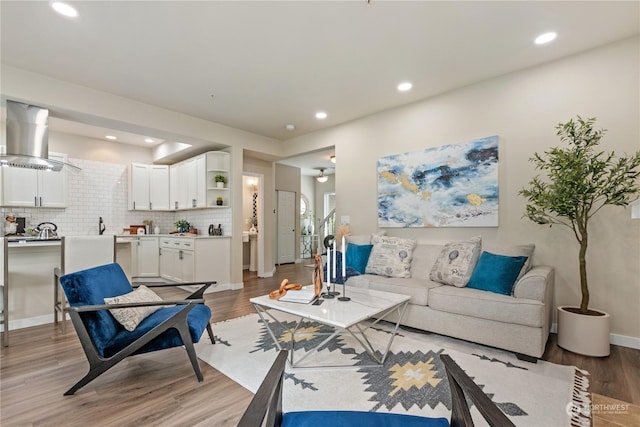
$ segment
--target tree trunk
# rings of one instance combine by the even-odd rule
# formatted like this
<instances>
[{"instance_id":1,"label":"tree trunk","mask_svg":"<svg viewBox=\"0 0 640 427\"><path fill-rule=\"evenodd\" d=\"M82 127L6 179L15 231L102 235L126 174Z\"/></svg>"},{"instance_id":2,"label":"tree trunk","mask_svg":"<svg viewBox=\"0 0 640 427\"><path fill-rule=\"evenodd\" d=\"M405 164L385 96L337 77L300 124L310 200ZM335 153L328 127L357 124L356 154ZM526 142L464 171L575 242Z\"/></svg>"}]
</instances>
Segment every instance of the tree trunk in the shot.
<instances>
[{"instance_id":1,"label":"tree trunk","mask_svg":"<svg viewBox=\"0 0 640 427\"><path fill-rule=\"evenodd\" d=\"M588 243L588 237L585 229L585 231L582 234L580 242L579 261L580 279L582 298L580 308L580 312L587 315L589 300L589 293L587 281L586 260L586 255Z\"/></svg>"}]
</instances>

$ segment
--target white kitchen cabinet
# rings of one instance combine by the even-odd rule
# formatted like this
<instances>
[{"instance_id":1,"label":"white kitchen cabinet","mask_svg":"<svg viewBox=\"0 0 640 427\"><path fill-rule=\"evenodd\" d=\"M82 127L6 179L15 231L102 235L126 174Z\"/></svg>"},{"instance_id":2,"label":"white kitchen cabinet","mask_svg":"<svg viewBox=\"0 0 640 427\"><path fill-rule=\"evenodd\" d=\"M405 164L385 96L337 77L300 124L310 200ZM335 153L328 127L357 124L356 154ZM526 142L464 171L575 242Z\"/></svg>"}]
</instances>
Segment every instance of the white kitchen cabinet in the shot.
<instances>
[{"instance_id":1,"label":"white kitchen cabinet","mask_svg":"<svg viewBox=\"0 0 640 427\"><path fill-rule=\"evenodd\" d=\"M2 206L63 208L67 206L67 172L64 170L58 172L42 170L38 170L14 167L1 167L0 174L2 193ZM48 158L59 161L67 162L67 155L50 153Z\"/></svg>"},{"instance_id":2,"label":"white kitchen cabinet","mask_svg":"<svg viewBox=\"0 0 640 427\"><path fill-rule=\"evenodd\" d=\"M131 163L129 170L129 210L170 210L169 196L170 182L169 184L170 176L169 166L165 165L150 165L135 163Z\"/></svg>"},{"instance_id":3,"label":"white kitchen cabinet","mask_svg":"<svg viewBox=\"0 0 640 427\"><path fill-rule=\"evenodd\" d=\"M131 255L132 253L132 275L136 277L159 277L159 241L158 237L146 236L142 236L133 238Z\"/></svg>"},{"instance_id":4,"label":"white kitchen cabinet","mask_svg":"<svg viewBox=\"0 0 640 427\"><path fill-rule=\"evenodd\" d=\"M170 166L170 204L170 209L175 210L224 207L228 209L230 192L228 183L224 188L217 188L215 181L215 175L224 175L228 182L230 176L229 165L229 153L223 152L209 152ZM216 202L218 196L223 198L223 206L218 206Z\"/></svg>"},{"instance_id":5,"label":"white kitchen cabinet","mask_svg":"<svg viewBox=\"0 0 640 427\"><path fill-rule=\"evenodd\" d=\"M229 238L223 238L164 237L160 237L160 276L166 279L178 282L194 282L213 280L220 284L228 284L230 279L229 261Z\"/></svg>"},{"instance_id":6,"label":"white kitchen cabinet","mask_svg":"<svg viewBox=\"0 0 640 427\"><path fill-rule=\"evenodd\" d=\"M169 198L170 186L170 177L169 166L163 165L151 165L149 171L149 188L150 210L170 210Z\"/></svg>"}]
</instances>

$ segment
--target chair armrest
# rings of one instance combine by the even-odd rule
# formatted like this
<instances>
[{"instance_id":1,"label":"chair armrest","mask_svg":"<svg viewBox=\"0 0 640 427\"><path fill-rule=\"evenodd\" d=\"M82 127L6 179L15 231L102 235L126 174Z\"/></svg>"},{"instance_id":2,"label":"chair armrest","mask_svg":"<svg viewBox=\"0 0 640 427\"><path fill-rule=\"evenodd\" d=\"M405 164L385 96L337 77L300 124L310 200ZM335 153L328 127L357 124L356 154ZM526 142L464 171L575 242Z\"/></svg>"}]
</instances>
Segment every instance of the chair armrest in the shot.
<instances>
[{"instance_id":1,"label":"chair armrest","mask_svg":"<svg viewBox=\"0 0 640 427\"><path fill-rule=\"evenodd\" d=\"M156 283L134 282L132 283L132 287L137 287L143 285L150 287L165 287L188 286L193 286L202 285L198 290L189 295L186 299L202 299L205 291L212 285L218 283L215 281L204 281L202 282L189 282L177 283L170 282Z\"/></svg>"},{"instance_id":2,"label":"chair armrest","mask_svg":"<svg viewBox=\"0 0 640 427\"><path fill-rule=\"evenodd\" d=\"M277 356L272 366L257 391L238 424L238 427L276 426L280 426L282 422L282 385L287 357L288 351L280 351ZM268 420L263 424L265 416Z\"/></svg>"},{"instance_id":3,"label":"chair armrest","mask_svg":"<svg viewBox=\"0 0 640 427\"><path fill-rule=\"evenodd\" d=\"M460 366L456 364L450 356L446 354L441 354L440 359L444 364L448 379L452 398L452 411L450 423L451 427L461 427L474 425L465 396L471 400L488 424L494 427L516 427L496 405L468 375L464 372Z\"/></svg>"},{"instance_id":4,"label":"chair armrest","mask_svg":"<svg viewBox=\"0 0 640 427\"><path fill-rule=\"evenodd\" d=\"M65 311L84 312L88 312L121 308L137 307L156 306L181 305L204 304L204 299L188 299L190 300L161 301L129 303L113 304L92 305L76 306L72 306L65 308Z\"/></svg>"},{"instance_id":5,"label":"chair armrest","mask_svg":"<svg viewBox=\"0 0 640 427\"><path fill-rule=\"evenodd\" d=\"M513 292L513 296L517 298L533 299L548 304L552 303L547 296L552 294L554 283L554 271L553 267L540 265L533 267L524 275L518 280L514 286Z\"/></svg>"}]
</instances>

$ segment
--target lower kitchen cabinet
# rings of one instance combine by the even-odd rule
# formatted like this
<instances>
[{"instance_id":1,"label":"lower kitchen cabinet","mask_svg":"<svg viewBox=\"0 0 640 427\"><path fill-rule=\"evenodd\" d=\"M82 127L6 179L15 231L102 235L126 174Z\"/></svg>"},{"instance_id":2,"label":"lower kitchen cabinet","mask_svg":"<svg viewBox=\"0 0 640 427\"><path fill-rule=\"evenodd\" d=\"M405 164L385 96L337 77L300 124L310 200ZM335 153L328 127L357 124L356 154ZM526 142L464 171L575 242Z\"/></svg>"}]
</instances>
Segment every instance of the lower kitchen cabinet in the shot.
<instances>
[{"instance_id":1,"label":"lower kitchen cabinet","mask_svg":"<svg viewBox=\"0 0 640 427\"><path fill-rule=\"evenodd\" d=\"M180 237L160 237L160 252L159 271L162 278L178 282L215 281L219 284L228 284L230 280L230 269L229 246L230 242L228 238L202 238Z\"/></svg>"},{"instance_id":2,"label":"lower kitchen cabinet","mask_svg":"<svg viewBox=\"0 0 640 427\"><path fill-rule=\"evenodd\" d=\"M133 237L131 250L132 260L132 275L136 277L159 277L159 240L157 236L145 236L143 237Z\"/></svg>"}]
</instances>

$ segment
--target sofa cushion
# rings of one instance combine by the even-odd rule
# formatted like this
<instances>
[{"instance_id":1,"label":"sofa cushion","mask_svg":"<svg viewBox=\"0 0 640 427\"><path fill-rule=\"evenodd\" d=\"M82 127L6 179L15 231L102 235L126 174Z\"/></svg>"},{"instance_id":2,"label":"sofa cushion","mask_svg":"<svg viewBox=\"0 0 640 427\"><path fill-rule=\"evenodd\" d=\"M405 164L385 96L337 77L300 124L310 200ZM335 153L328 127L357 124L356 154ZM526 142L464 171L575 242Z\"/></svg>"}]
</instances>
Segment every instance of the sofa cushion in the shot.
<instances>
[{"instance_id":1,"label":"sofa cushion","mask_svg":"<svg viewBox=\"0 0 640 427\"><path fill-rule=\"evenodd\" d=\"M367 264L373 245L369 244L360 245L352 243L347 244L346 257L346 267L350 267L364 275Z\"/></svg>"},{"instance_id":2,"label":"sofa cushion","mask_svg":"<svg viewBox=\"0 0 640 427\"><path fill-rule=\"evenodd\" d=\"M361 288L406 295L412 297L408 303L425 307L428 303L429 289L442 286L442 284L418 277L408 278L394 278L368 274L350 277L347 282L347 286L353 286Z\"/></svg>"},{"instance_id":3,"label":"sofa cushion","mask_svg":"<svg viewBox=\"0 0 640 427\"><path fill-rule=\"evenodd\" d=\"M405 278L411 277L411 273L410 269L413 256L413 250L416 245L416 241L412 239L386 236L382 236L374 234L371 242L373 246L371 253L369 257L365 272L369 274L375 274L383 276Z\"/></svg>"},{"instance_id":4,"label":"sofa cushion","mask_svg":"<svg viewBox=\"0 0 640 427\"><path fill-rule=\"evenodd\" d=\"M414 249L413 254L413 259L411 263L411 277L418 278L429 278L429 276L431 269L442 249L442 245L434 244L424 244L418 243Z\"/></svg>"},{"instance_id":5,"label":"sofa cushion","mask_svg":"<svg viewBox=\"0 0 640 427\"><path fill-rule=\"evenodd\" d=\"M526 262L527 258L523 256L513 257L493 254L489 252L483 251L468 283L468 287L506 295L511 295L513 287L520 272Z\"/></svg>"},{"instance_id":6,"label":"sofa cushion","mask_svg":"<svg viewBox=\"0 0 640 427\"><path fill-rule=\"evenodd\" d=\"M430 309L479 318L539 328L545 324L545 305L540 301L518 298L470 288L458 288L450 286L440 286L429 290L429 305Z\"/></svg>"},{"instance_id":7,"label":"sofa cushion","mask_svg":"<svg viewBox=\"0 0 640 427\"><path fill-rule=\"evenodd\" d=\"M489 241L483 241L482 246L482 250L498 255L513 256L526 256L527 260L525 263L516 280L518 280L527 272L531 269L532 265L533 256L535 248L535 244L510 245L502 243Z\"/></svg>"},{"instance_id":8,"label":"sofa cushion","mask_svg":"<svg viewBox=\"0 0 640 427\"><path fill-rule=\"evenodd\" d=\"M466 241L452 242L445 244L432 268L429 276L431 280L445 284L460 287L466 286L469 281L480 254L481 240L481 236L477 236Z\"/></svg>"}]
</instances>

